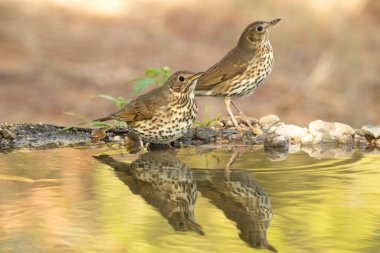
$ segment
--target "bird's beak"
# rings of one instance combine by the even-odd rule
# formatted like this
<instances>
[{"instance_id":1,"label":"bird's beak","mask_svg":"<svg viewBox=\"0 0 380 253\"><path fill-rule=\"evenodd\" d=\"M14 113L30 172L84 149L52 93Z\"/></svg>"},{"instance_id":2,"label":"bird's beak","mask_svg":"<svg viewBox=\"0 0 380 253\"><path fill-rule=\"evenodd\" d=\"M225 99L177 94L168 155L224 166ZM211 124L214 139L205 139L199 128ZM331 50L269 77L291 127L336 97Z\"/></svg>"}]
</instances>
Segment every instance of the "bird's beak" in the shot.
<instances>
[{"instance_id":1,"label":"bird's beak","mask_svg":"<svg viewBox=\"0 0 380 253\"><path fill-rule=\"evenodd\" d=\"M190 81L186 89L187 92L189 89L194 90L195 87L197 83L199 77L203 75L204 73L205 72L200 72L196 74L195 74L191 77L189 79Z\"/></svg>"},{"instance_id":2,"label":"bird's beak","mask_svg":"<svg viewBox=\"0 0 380 253\"><path fill-rule=\"evenodd\" d=\"M198 73L193 75L190 79L192 82L197 79L204 74L204 72L200 72Z\"/></svg>"},{"instance_id":3,"label":"bird's beak","mask_svg":"<svg viewBox=\"0 0 380 253\"><path fill-rule=\"evenodd\" d=\"M277 24L281 19L275 19L269 22L267 23L269 23L269 27L271 27Z\"/></svg>"}]
</instances>

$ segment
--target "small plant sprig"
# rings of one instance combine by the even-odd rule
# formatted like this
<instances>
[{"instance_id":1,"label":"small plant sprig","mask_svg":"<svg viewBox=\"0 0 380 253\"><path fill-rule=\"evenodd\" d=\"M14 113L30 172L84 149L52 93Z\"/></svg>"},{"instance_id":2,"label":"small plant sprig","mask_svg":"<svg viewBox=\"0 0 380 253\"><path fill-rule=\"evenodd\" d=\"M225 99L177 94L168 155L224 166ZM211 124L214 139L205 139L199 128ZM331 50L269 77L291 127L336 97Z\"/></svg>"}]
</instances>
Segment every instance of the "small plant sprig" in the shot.
<instances>
[{"instance_id":1,"label":"small plant sprig","mask_svg":"<svg viewBox=\"0 0 380 253\"><path fill-rule=\"evenodd\" d=\"M127 123L123 121L120 121L114 120L108 123L104 122L96 121L97 120L92 120L81 114L72 112L64 112L64 114L79 118L79 119L83 120L81 121L83 122L76 125L70 126L64 129L70 129L77 126L84 125L88 125L91 127L97 128L98 127L104 127L109 128L118 127L123 128L127 127Z\"/></svg>"},{"instance_id":2,"label":"small plant sprig","mask_svg":"<svg viewBox=\"0 0 380 253\"><path fill-rule=\"evenodd\" d=\"M120 96L119 97L115 97L108 95L102 94L100 94L96 96L107 100L114 103L117 107L119 109L123 108L130 100Z\"/></svg>"},{"instance_id":3,"label":"small plant sprig","mask_svg":"<svg viewBox=\"0 0 380 253\"><path fill-rule=\"evenodd\" d=\"M210 119L209 116L209 110L207 104L205 107L205 112L203 122L197 121L196 121L193 123L197 126L208 126L213 122L220 120L220 115L216 115L214 118Z\"/></svg>"},{"instance_id":4,"label":"small plant sprig","mask_svg":"<svg viewBox=\"0 0 380 253\"><path fill-rule=\"evenodd\" d=\"M158 87L162 86L168 79L172 75L173 71L169 67L165 66L160 68L154 68L146 70L143 76L132 80L132 96L138 95L143 91L153 85L155 85ZM102 98L114 103L117 107L119 109L123 108L130 100L130 98L125 98L120 96L118 97L114 97L109 95L101 94L96 96Z\"/></svg>"},{"instance_id":5,"label":"small plant sprig","mask_svg":"<svg viewBox=\"0 0 380 253\"><path fill-rule=\"evenodd\" d=\"M155 85L158 87L162 86L168 79L172 74L173 72L169 67L165 66L166 67L158 68L154 68L146 70L143 77L140 77L132 80L133 82L132 81L133 88L132 95L136 95L141 93L144 90L149 87L153 85Z\"/></svg>"}]
</instances>

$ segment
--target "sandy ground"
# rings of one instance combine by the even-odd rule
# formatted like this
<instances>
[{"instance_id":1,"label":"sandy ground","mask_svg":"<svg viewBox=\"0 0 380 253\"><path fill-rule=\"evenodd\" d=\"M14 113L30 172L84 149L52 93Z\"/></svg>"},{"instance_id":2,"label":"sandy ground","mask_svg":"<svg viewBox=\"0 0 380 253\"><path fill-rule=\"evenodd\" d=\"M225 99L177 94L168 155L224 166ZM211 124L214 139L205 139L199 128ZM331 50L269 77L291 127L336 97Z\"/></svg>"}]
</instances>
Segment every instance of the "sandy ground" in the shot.
<instances>
[{"instance_id":1,"label":"sandy ground","mask_svg":"<svg viewBox=\"0 0 380 253\"><path fill-rule=\"evenodd\" d=\"M380 1L351 0L342 5L340 1L253 1L199 1L147 1L98 0L94 1L74 0L8 0L0 0L0 122L21 122L63 124L70 124L80 121L62 112L76 112L91 118L102 116L114 110L115 105L94 96L98 94L128 97L131 90L130 80L141 75L147 68L169 66L175 70L184 69L203 71L215 63L235 46L242 30L252 21L279 18L283 19L272 31L271 40L275 53L275 68L264 86L251 96L236 100L247 114L258 117L271 113L276 114L286 122L304 125L315 119L344 122L356 127L369 123L380 124L380 108L378 104L380 93ZM218 114L227 115L221 99L201 98L200 121L202 117L205 105L209 105L210 117Z\"/></svg>"}]
</instances>

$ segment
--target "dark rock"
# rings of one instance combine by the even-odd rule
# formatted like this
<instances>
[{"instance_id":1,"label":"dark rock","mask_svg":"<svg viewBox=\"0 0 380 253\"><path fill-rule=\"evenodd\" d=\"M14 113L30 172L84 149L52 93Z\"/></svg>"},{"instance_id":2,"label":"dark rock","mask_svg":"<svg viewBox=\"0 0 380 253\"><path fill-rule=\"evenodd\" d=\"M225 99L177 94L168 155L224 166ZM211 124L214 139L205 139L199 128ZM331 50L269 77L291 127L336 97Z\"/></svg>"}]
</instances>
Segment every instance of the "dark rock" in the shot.
<instances>
[{"instance_id":1,"label":"dark rock","mask_svg":"<svg viewBox=\"0 0 380 253\"><path fill-rule=\"evenodd\" d=\"M364 149L370 144L366 137L359 134L355 134L354 137L354 141L355 145L357 145L360 149Z\"/></svg>"},{"instance_id":2,"label":"dark rock","mask_svg":"<svg viewBox=\"0 0 380 253\"><path fill-rule=\"evenodd\" d=\"M191 145L192 143L192 141L193 139L189 137L181 137L181 138L175 141L174 142L174 146L179 147L180 147L180 143L182 143L184 145Z\"/></svg>"},{"instance_id":3,"label":"dark rock","mask_svg":"<svg viewBox=\"0 0 380 253\"><path fill-rule=\"evenodd\" d=\"M233 129L224 129L220 131L222 132L220 133L224 136L227 136L233 134L238 134L239 132L237 130Z\"/></svg>"},{"instance_id":4,"label":"dark rock","mask_svg":"<svg viewBox=\"0 0 380 253\"><path fill-rule=\"evenodd\" d=\"M204 126L200 126L195 129L195 138L198 140L204 141L206 143L210 142L210 138L214 138L217 136L218 132L214 130Z\"/></svg>"},{"instance_id":5,"label":"dark rock","mask_svg":"<svg viewBox=\"0 0 380 253\"><path fill-rule=\"evenodd\" d=\"M0 139L1 137L8 140L12 140L16 138L17 137L15 133L14 133L8 129L1 129L0 127Z\"/></svg>"},{"instance_id":6,"label":"dark rock","mask_svg":"<svg viewBox=\"0 0 380 253\"><path fill-rule=\"evenodd\" d=\"M192 138L192 140L195 136L196 129L194 128L190 128L188 131L182 138Z\"/></svg>"},{"instance_id":7,"label":"dark rock","mask_svg":"<svg viewBox=\"0 0 380 253\"><path fill-rule=\"evenodd\" d=\"M243 140L243 136L239 134L230 134L232 135L228 135L228 140L231 141L241 141Z\"/></svg>"}]
</instances>

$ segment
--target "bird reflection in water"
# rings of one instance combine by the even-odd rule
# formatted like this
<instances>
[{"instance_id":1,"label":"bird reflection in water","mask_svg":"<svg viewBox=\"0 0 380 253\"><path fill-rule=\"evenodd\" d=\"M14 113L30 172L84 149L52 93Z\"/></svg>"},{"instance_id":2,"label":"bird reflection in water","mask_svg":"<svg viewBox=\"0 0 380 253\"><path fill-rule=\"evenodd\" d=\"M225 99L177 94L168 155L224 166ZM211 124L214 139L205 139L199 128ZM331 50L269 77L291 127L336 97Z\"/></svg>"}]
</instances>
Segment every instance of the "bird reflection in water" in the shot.
<instances>
[{"instance_id":1,"label":"bird reflection in water","mask_svg":"<svg viewBox=\"0 0 380 253\"><path fill-rule=\"evenodd\" d=\"M196 180L198 189L204 197L210 200L217 208L222 210L227 218L235 222L240 232L240 238L252 247L260 249L267 249L276 252L275 248L269 244L266 236L266 232L272 218L272 211L270 198L263 188L254 180L251 173L247 171L237 170L231 170L231 167L241 154L247 151L243 149L235 149L231 157L224 170L207 170L201 169L192 171Z\"/></svg>"},{"instance_id":2,"label":"bird reflection in water","mask_svg":"<svg viewBox=\"0 0 380 253\"><path fill-rule=\"evenodd\" d=\"M194 215L194 207L197 196L197 187L191 172L182 161L177 159L174 152L166 151L153 151L141 155L139 158L130 164L119 162L107 155L99 156L95 158L103 163L113 167L118 178L128 186L133 193L139 195L149 204L157 208L160 212L168 221L171 226L177 231L193 231L201 235L204 234L200 225L195 222Z\"/></svg>"}]
</instances>

